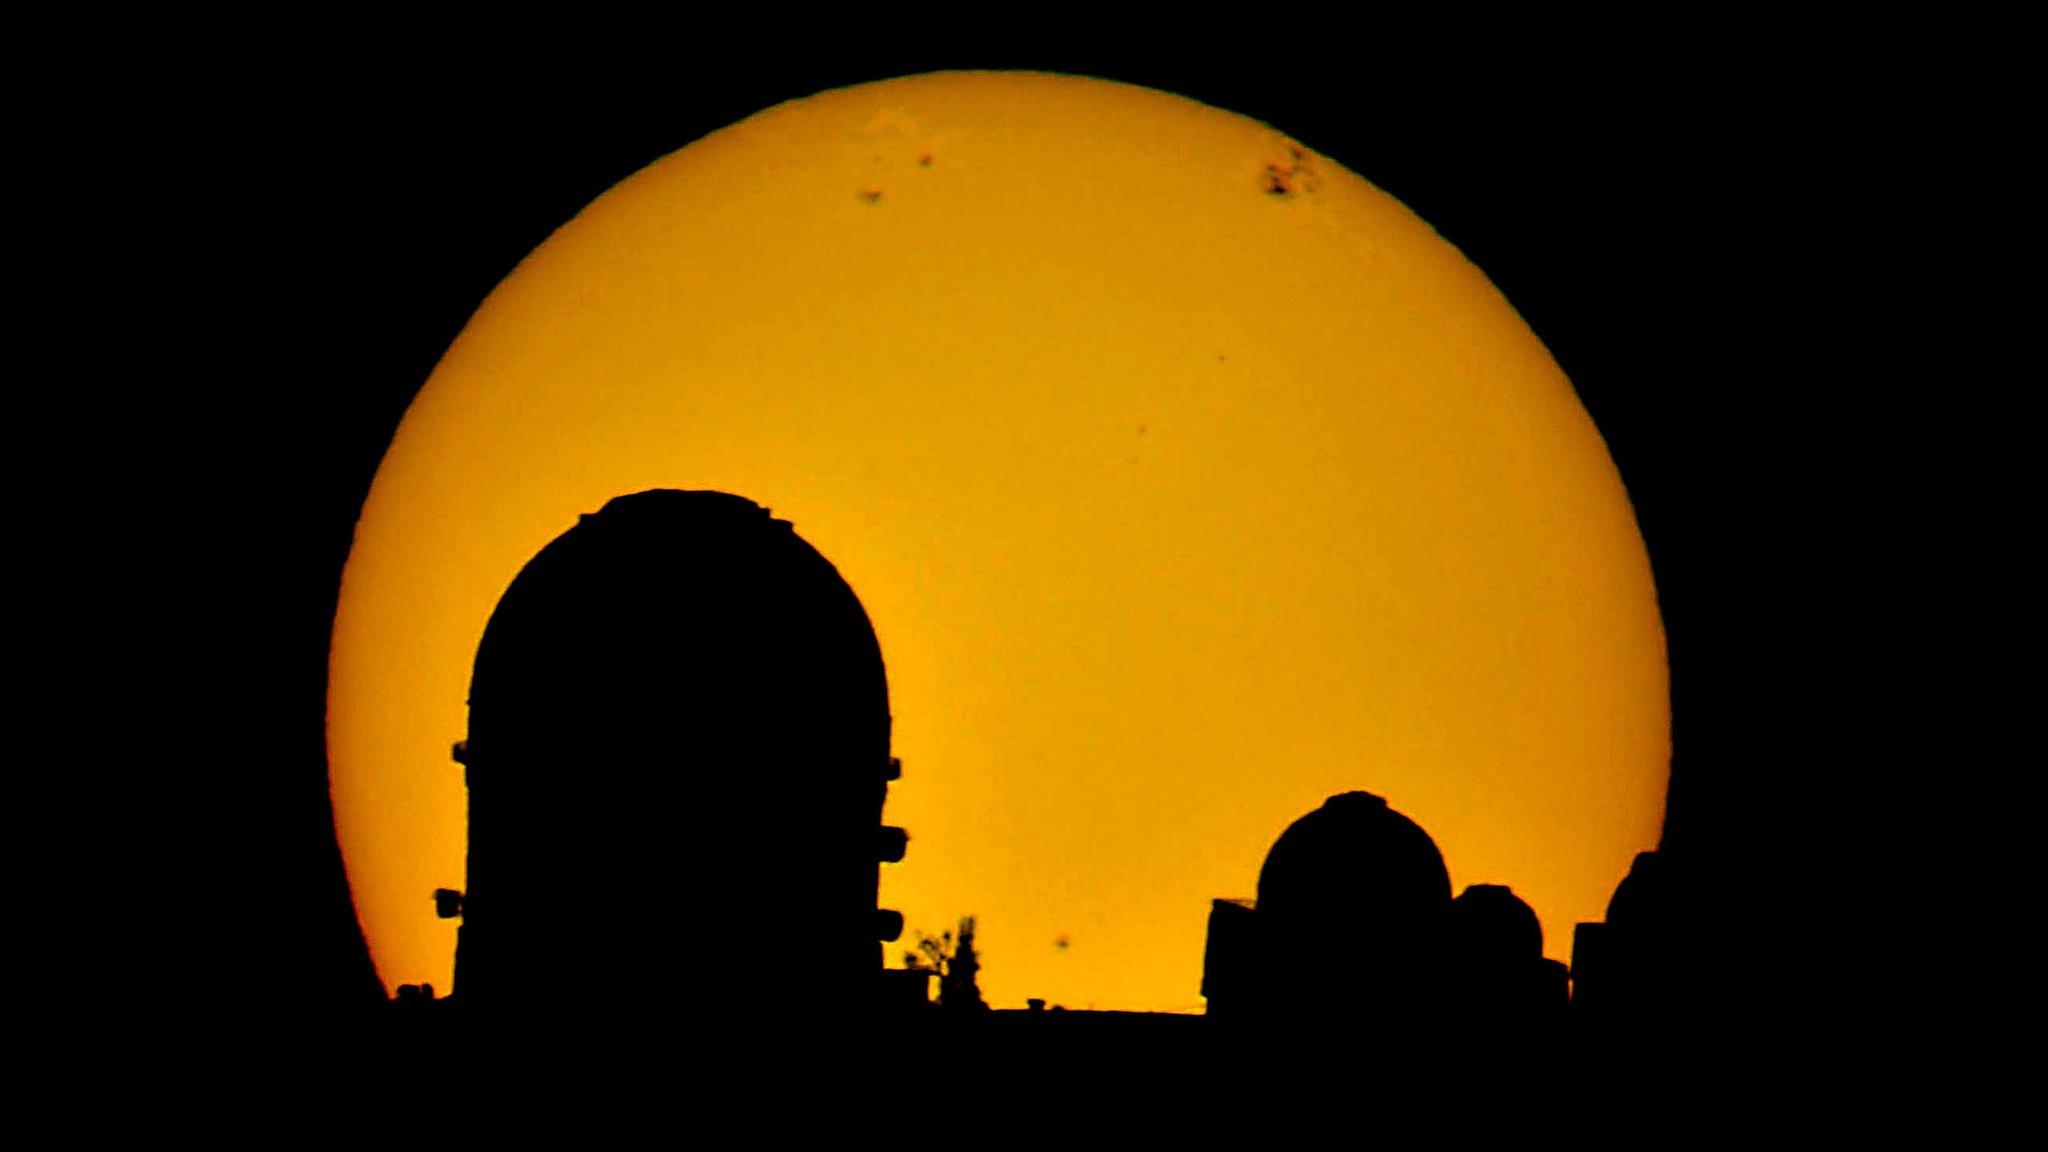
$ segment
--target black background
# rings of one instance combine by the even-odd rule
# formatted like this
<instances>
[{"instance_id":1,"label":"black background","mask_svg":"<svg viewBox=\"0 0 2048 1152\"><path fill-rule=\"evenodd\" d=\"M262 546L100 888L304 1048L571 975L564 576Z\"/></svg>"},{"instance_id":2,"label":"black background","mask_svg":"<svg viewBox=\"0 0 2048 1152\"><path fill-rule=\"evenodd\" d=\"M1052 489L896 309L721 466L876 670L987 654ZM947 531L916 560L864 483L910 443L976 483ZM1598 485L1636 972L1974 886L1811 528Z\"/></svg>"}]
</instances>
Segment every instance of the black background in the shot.
<instances>
[{"instance_id":1,"label":"black background","mask_svg":"<svg viewBox=\"0 0 2048 1152\"><path fill-rule=\"evenodd\" d=\"M1391 192L1464 251L1518 308L1573 380L1619 464L1650 549L1672 653L1677 755L1666 842L1711 877L1712 905L1751 985L1792 980L1797 955L1823 955L1835 934L1809 898L1846 759L1881 772L1842 732L1871 733L1872 698L1855 682L1865 604L1841 588L1866 491L1838 448L1860 428L1828 305L1872 129L1892 117L1891 87L1740 39L1708 43L1658 36L1621 54L1569 37L1564 47L1326 43L1298 34L1191 51L837 43L799 57L728 42L692 45L632 66L555 69L545 57L337 52L160 68L93 131L52 191L123 237L81 280L138 315L125 332L80 347L108 370L66 398L121 410L123 447L72 488L113 509L121 531L86 530L73 582L119 600L108 640L142 652L111 679L91 651L64 670L122 695L122 719L92 738L107 757L154 767L121 899L157 915L112 952L143 952L180 1002L257 1004L286 1013L370 1004L377 994L348 900L327 805L322 725L328 631L355 514L403 409L479 301L517 261L592 198L655 158L772 103L843 84L946 67L1026 67L1112 77L1175 92L1266 121Z\"/></svg>"}]
</instances>

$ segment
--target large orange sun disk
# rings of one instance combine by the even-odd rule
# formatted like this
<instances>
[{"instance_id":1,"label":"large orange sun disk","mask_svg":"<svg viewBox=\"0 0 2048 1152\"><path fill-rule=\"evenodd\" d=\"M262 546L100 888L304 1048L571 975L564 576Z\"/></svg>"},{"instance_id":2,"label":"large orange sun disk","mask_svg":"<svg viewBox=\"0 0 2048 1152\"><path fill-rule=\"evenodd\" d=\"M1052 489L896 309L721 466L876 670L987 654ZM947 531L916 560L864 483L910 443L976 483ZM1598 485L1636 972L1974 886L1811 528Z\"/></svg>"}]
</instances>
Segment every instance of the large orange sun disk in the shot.
<instances>
[{"instance_id":1,"label":"large orange sun disk","mask_svg":"<svg viewBox=\"0 0 2048 1152\"><path fill-rule=\"evenodd\" d=\"M977 914L989 1001L1196 1011L1208 899L1251 894L1265 849L1289 822L1339 790L1377 791L1436 837L1456 884L1510 883L1542 916L1549 955L1565 959L1573 921L1597 918L1634 853L1656 843L1670 752L1664 638L1645 550L1616 470L1566 377L1485 275L1399 203L1270 127L1160 92L1067 76L956 73L862 85L775 107L656 162L603 196L546 241L485 301L408 410L357 524L335 623L327 724L334 809L358 912L383 981L450 983L454 925L434 918L429 892L463 885L465 792L448 747L465 732L469 666L491 608L527 558L613 495L658 487L729 490L770 506L837 565L864 602L883 643L905 778L892 788L887 817L914 835L908 859L884 870L883 901L932 931ZM597 936L581 979L603 982L608 941ZM676 821L747 821L749 812L686 812ZM702 885L745 877L738 858Z\"/></svg>"}]
</instances>

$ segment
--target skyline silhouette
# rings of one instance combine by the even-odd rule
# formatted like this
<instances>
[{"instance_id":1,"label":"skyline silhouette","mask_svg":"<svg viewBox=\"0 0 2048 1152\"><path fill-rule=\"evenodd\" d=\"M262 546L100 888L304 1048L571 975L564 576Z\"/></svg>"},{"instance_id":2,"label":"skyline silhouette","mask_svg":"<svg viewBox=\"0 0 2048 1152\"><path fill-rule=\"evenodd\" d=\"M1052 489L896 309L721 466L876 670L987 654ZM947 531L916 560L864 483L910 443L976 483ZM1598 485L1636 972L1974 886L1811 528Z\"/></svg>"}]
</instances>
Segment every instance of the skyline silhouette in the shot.
<instances>
[{"instance_id":1,"label":"skyline silhouette","mask_svg":"<svg viewBox=\"0 0 2048 1152\"><path fill-rule=\"evenodd\" d=\"M443 1028L524 1032L685 1026L700 1035L747 1036L764 1028L853 1037L875 1028L987 1026L971 917L887 967L884 945L902 936L903 915L878 906L879 866L902 860L908 836L881 821L900 763L890 754L887 676L877 638L853 588L786 522L739 494L656 489L614 498L540 550L506 589L477 649L468 736L453 747L470 793L468 888L423 894L421 912L460 920L454 986L444 999L429 985L401 985L391 1000L407 1021L433 1005ZM1481 1037L1528 1053L1569 1036L1595 1043L1637 1042L1697 995L1698 970L1678 928L1691 914L1670 859L1644 851L1617 887L1604 923L1579 924L1572 967L1545 957L1537 915L1504 884L1472 884L1454 898L1443 855L1427 832L1372 792L1335 794L1283 830L1263 860L1254 901L1215 900L1203 962L1204 1017L1272 1043L1330 1027L1361 1028L1399 1044L1430 1035ZM1156 1012L1072 1010L1035 997L1021 1015L1036 1028L1089 1016L1127 1043L1165 1043ZM773 941L748 959L738 996L725 940ZM761 813L759 818L711 824L702 811Z\"/></svg>"}]
</instances>

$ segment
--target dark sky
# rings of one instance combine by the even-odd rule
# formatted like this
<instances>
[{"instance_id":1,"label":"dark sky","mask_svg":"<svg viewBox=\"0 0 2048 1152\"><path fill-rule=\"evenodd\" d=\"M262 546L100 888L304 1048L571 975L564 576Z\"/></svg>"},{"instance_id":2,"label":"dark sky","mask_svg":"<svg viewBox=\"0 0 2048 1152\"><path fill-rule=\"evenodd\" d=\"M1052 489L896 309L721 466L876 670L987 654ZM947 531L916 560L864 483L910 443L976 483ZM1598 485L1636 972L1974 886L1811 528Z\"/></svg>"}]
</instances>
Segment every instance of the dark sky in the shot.
<instances>
[{"instance_id":1,"label":"dark sky","mask_svg":"<svg viewBox=\"0 0 2048 1152\"><path fill-rule=\"evenodd\" d=\"M137 938L176 941L181 987L307 1007L346 1002L369 987L326 812L322 723L327 632L355 512L404 405L482 297L533 246L608 186L664 153L774 102L832 86L949 66L1039 67L1146 83L1265 120L1383 187L1437 228L1497 283L1570 375L1615 455L1649 545L1672 647L1678 766L1666 842L1710 862L1723 905L1764 921L1788 905L1820 809L1839 789L1825 766L1850 691L1834 674L1848 632L1836 560L1854 495L1830 446L1856 429L1850 383L1818 339L1839 211L1864 123L1885 113L1852 81L1806 79L1798 59L1761 51L1642 51L1627 65L1595 50L1408 53L1292 42L1186 59L1161 51L848 49L833 61L776 59L725 45L684 50L658 70L547 67L368 56L163 71L83 136L50 192L114 223L116 259L77 272L87 286L147 313L113 350L135 361L73 401L118 403L133 429L134 450L108 453L130 528L87 580L124 581L142 563L155 573L108 626L147 639L143 695L108 755L185 763L169 798L194 818L143 836L128 898L161 913Z\"/></svg>"}]
</instances>

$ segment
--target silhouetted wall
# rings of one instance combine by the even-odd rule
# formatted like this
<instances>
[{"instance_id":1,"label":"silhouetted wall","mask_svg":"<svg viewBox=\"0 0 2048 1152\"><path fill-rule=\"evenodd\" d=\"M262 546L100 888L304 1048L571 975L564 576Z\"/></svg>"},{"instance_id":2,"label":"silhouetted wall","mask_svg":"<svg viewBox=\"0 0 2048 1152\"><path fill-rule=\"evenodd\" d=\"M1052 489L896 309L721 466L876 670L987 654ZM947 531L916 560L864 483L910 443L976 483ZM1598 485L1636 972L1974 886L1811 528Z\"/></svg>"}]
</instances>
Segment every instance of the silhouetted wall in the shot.
<instances>
[{"instance_id":1,"label":"silhouetted wall","mask_svg":"<svg viewBox=\"0 0 2048 1152\"><path fill-rule=\"evenodd\" d=\"M1213 901L1207 929L1201 994L1205 999L1208 1015L1228 1018L1256 1012L1261 978L1260 944L1255 904L1249 901L1218 899Z\"/></svg>"}]
</instances>

